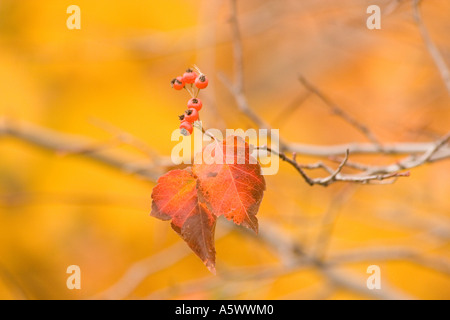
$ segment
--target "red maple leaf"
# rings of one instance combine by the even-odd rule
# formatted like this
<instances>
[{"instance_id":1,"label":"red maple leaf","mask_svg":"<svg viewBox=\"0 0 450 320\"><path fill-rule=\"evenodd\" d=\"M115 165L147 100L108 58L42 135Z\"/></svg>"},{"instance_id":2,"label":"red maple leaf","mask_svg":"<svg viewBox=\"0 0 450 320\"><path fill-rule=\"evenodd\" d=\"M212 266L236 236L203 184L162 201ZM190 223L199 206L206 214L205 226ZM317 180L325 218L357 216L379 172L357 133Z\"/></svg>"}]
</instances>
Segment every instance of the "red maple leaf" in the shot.
<instances>
[{"instance_id":1,"label":"red maple leaf","mask_svg":"<svg viewBox=\"0 0 450 320\"><path fill-rule=\"evenodd\" d=\"M194 252L198 256L199 256L211 272L215 273L215 258L214 233L216 221L216 217L212 215L206 205L198 201L196 183L196 178L191 175L190 168L186 170L172 170L159 178L157 186L153 189L152 196L153 201L151 215L162 220L172 220L171 224L173 229L178 233Z\"/></svg>"},{"instance_id":2,"label":"red maple leaf","mask_svg":"<svg viewBox=\"0 0 450 320\"><path fill-rule=\"evenodd\" d=\"M258 231L258 222L256 216L265 188L264 178L261 174L261 168L255 159L250 156L249 146L242 138L231 136L221 143L215 141L207 146L203 150L196 158L196 162L193 167L182 170L173 170L160 177L157 184L152 193L152 210L151 215L162 220L172 220L172 227L202 260L211 272L215 273L215 257L214 236L216 217L223 215L237 224L250 228L256 232Z\"/></svg>"},{"instance_id":3,"label":"red maple leaf","mask_svg":"<svg viewBox=\"0 0 450 320\"><path fill-rule=\"evenodd\" d=\"M258 222L256 216L265 188L265 182L264 178L261 174L261 168L255 159L250 156L249 146L242 138L234 136L230 136L221 144L215 142L209 145L213 147L210 154L204 151L197 155L197 163L202 156L202 164L193 164L193 173L198 179L199 196L206 202L213 213L217 216L224 215L227 219L231 220L235 223L250 228L256 232L258 231ZM211 164L211 158L215 158L216 162Z\"/></svg>"}]
</instances>

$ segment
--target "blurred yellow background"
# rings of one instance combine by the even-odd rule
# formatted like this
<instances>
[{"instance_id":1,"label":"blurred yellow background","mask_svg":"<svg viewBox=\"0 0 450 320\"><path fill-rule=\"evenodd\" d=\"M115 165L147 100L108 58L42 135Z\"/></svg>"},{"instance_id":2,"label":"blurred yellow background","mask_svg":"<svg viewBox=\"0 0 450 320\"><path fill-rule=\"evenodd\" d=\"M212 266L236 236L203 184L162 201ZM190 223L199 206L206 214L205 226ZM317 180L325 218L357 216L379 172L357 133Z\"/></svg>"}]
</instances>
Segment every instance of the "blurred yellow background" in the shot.
<instances>
[{"instance_id":1,"label":"blurred yellow background","mask_svg":"<svg viewBox=\"0 0 450 320\"><path fill-rule=\"evenodd\" d=\"M152 182L80 156L47 151L19 139L0 137L0 299L87 299L91 298L208 299L357 299L378 297L372 292L357 289L366 287L367 267L373 264L381 267L382 285L380 297L450 299L450 162L446 160L413 169L409 178L403 178L391 185L372 186L335 184L329 187L309 187L292 168L281 162L279 174L266 177L267 188L258 216L262 233L276 230L280 237L308 252L314 249L319 234L328 227L330 240L325 251L326 258L354 252L412 250L417 255L361 257L332 267L332 272L344 273L340 278L355 283L354 287L335 281L334 276L308 265L286 266L286 248L274 248L259 239L233 229L221 221L216 229L217 276L213 276L166 223L150 217ZM230 25L230 2L225 0L109 1L5 0L0 2L0 116L32 123L58 132L85 136L106 144L111 138L109 127L118 128L146 142L158 154L168 156L175 143L170 141L171 132L180 124L177 115L184 112L188 94L171 90L169 81L195 63L210 77L210 85L203 95L202 120L207 128L249 128L254 124L238 111L234 100L217 76L220 71L233 78L233 52ZM368 125L382 142L432 141L450 130L450 97L414 23L410 1L313 0L241 1L237 1L244 55L244 87L250 106L288 141L323 145L365 141L365 137L334 114L316 97L309 95L303 103L291 105L307 93L298 80L299 73L307 77L351 115ZM420 8L428 31L448 63L450 63L450 2L446 0L424 1ZM382 9L382 30L367 30L367 6L377 3ZM81 290L66 289L66 268L73 263L81 267ZM73 3L81 8L81 30L68 30L66 8ZM146 154L131 145L109 146L145 160ZM354 158L374 164L390 163L392 156L362 156ZM323 224L324 215L334 214L333 224ZM316 158L298 157L301 163L315 162Z\"/></svg>"}]
</instances>

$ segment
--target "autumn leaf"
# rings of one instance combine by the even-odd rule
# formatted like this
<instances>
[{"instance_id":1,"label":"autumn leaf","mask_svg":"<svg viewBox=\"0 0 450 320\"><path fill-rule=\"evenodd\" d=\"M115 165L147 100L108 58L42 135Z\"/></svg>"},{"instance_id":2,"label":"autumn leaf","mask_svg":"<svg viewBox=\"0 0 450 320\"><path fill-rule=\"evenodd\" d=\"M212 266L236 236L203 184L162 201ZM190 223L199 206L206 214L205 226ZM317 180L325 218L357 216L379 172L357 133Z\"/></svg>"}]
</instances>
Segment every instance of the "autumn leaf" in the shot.
<instances>
[{"instance_id":1,"label":"autumn leaf","mask_svg":"<svg viewBox=\"0 0 450 320\"><path fill-rule=\"evenodd\" d=\"M217 216L223 215L228 219L239 225L242 225L258 232L258 222L256 215L263 197L263 193L265 189L265 182L264 178L261 174L261 168L256 159L250 156L249 146L242 138L235 136L229 136L226 140L221 143L215 141L204 148L203 152L198 154L194 163L192 171L198 180L198 195L201 201L206 203L213 214Z\"/></svg>"},{"instance_id":2,"label":"autumn leaf","mask_svg":"<svg viewBox=\"0 0 450 320\"><path fill-rule=\"evenodd\" d=\"M191 169L190 167L184 170L173 170L160 177L157 184L152 193L152 210L151 215L162 220L171 220L172 227L185 241L198 257L199 256L210 271L215 274L215 257L214 236L216 221L216 217L223 215L237 224L250 228L256 232L258 231L258 222L256 216L265 188L265 181L262 175L260 166L256 160L250 156L249 146L244 140L238 137L231 136L221 143L215 141L204 148L196 157L196 162ZM202 162L198 164L199 156Z\"/></svg>"},{"instance_id":3,"label":"autumn leaf","mask_svg":"<svg viewBox=\"0 0 450 320\"><path fill-rule=\"evenodd\" d=\"M183 170L173 170L160 177L157 184L152 193L152 208L151 215L162 220L171 220L172 228L178 233L194 252L204 263L211 272L215 274L215 256L214 237L216 218L204 203L200 203L197 194L197 180L192 174L190 168Z\"/></svg>"}]
</instances>

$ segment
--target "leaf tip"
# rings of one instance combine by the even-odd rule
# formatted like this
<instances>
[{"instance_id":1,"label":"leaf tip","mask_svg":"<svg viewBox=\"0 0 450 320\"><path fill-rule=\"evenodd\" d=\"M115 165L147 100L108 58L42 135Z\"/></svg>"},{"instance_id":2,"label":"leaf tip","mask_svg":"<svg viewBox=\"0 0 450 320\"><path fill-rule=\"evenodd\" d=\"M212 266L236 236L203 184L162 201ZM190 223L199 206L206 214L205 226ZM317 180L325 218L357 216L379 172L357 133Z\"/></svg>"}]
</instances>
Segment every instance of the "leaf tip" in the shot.
<instances>
[{"instance_id":1,"label":"leaf tip","mask_svg":"<svg viewBox=\"0 0 450 320\"><path fill-rule=\"evenodd\" d=\"M254 216L253 219L244 220L241 224L245 227L249 229L250 229L256 233L254 234L258 234L258 228L259 230L258 224L258 220Z\"/></svg>"},{"instance_id":2,"label":"leaf tip","mask_svg":"<svg viewBox=\"0 0 450 320\"><path fill-rule=\"evenodd\" d=\"M209 260L208 260L204 262L205 265L210 272L215 276L216 276L216 271L214 262L213 262Z\"/></svg>"}]
</instances>

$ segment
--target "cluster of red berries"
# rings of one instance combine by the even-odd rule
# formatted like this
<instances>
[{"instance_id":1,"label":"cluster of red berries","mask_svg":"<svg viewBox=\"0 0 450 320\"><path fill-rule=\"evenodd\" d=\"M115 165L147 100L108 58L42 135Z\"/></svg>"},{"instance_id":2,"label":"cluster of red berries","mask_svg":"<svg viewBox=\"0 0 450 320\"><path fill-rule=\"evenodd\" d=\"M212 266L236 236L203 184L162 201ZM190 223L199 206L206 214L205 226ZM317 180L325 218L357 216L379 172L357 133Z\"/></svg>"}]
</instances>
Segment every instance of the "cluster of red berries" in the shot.
<instances>
[{"instance_id":1,"label":"cluster of red berries","mask_svg":"<svg viewBox=\"0 0 450 320\"><path fill-rule=\"evenodd\" d=\"M193 130L193 123L199 119L199 112L202 107L202 101L198 97L200 90L206 88L208 85L208 78L197 68L199 67L194 66L194 69L187 69L185 73L181 76L174 78L171 82L172 87L177 90L183 89L187 90L191 97L187 104L188 108L183 115L179 116L181 122L180 127L181 133L186 136L191 134Z\"/></svg>"}]
</instances>

